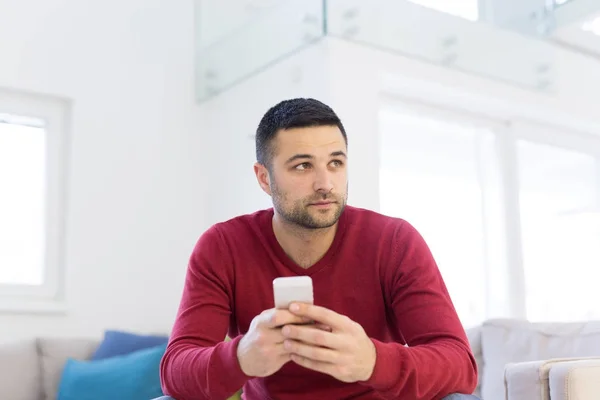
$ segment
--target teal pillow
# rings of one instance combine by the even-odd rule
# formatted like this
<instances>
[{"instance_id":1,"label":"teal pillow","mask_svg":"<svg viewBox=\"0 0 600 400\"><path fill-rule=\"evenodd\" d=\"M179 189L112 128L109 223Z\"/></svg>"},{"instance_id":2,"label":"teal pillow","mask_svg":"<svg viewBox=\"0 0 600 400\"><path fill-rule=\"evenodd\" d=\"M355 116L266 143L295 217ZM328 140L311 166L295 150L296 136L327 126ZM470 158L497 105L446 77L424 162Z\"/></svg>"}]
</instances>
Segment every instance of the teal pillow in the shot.
<instances>
[{"instance_id":1,"label":"teal pillow","mask_svg":"<svg viewBox=\"0 0 600 400\"><path fill-rule=\"evenodd\" d=\"M162 396L159 371L160 361L166 349L166 343L152 348L140 350L124 355L107 358L101 360L81 361L69 359L66 363L62 373L57 400L102 400L111 399L146 400Z\"/></svg>"}]
</instances>

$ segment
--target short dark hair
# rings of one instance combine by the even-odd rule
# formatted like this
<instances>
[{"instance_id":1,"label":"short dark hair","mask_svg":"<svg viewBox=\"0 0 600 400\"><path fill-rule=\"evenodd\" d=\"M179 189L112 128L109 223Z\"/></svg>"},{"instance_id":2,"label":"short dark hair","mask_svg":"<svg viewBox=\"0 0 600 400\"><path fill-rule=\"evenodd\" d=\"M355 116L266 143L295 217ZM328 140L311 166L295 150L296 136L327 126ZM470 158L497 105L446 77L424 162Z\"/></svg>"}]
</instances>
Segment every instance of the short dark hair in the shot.
<instances>
[{"instance_id":1,"label":"short dark hair","mask_svg":"<svg viewBox=\"0 0 600 400\"><path fill-rule=\"evenodd\" d=\"M272 145L272 141L280 130L295 128L322 126L337 126L340 130L347 146L347 138L345 130L341 121L332 108L317 100L310 98L296 98L282 101L268 110L262 118L257 129L255 139L257 161L269 168L275 151Z\"/></svg>"}]
</instances>

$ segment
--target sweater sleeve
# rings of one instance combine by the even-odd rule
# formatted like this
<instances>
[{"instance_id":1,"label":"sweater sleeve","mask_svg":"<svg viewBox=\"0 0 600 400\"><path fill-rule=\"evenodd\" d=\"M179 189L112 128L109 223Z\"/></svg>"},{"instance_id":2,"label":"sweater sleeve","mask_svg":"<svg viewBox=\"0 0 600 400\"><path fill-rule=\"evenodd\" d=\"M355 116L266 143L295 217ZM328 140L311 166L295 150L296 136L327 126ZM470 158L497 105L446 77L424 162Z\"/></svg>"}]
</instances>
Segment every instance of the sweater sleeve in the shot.
<instances>
[{"instance_id":1,"label":"sweater sleeve","mask_svg":"<svg viewBox=\"0 0 600 400\"><path fill-rule=\"evenodd\" d=\"M237 358L237 346L241 336L225 341L231 314L232 270L228 249L215 225L200 237L190 258L179 308L167 348L160 365L161 382L164 394L180 400L227 399L240 389L249 378L242 371Z\"/></svg>"},{"instance_id":2,"label":"sweater sleeve","mask_svg":"<svg viewBox=\"0 0 600 400\"><path fill-rule=\"evenodd\" d=\"M459 319L437 265L427 245L419 233L405 221L396 231L391 258L391 264L386 272L385 283L390 303L390 318L397 330L397 336L403 338L407 344L382 342L372 339L375 346L377 361L373 372L369 380L365 382L387 399L404 399L423 400L440 399L452 393L472 394L477 384L477 366L464 329Z\"/></svg>"}]
</instances>

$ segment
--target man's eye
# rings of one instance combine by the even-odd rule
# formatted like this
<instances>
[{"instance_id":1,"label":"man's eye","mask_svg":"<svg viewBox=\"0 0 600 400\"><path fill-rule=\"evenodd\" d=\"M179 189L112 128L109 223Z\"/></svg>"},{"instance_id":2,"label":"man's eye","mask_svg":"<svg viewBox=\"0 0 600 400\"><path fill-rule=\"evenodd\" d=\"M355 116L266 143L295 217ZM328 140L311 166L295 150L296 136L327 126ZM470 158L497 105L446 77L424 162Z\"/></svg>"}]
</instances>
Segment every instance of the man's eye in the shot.
<instances>
[{"instance_id":1,"label":"man's eye","mask_svg":"<svg viewBox=\"0 0 600 400\"><path fill-rule=\"evenodd\" d=\"M296 169L300 170L304 170L309 168L310 166L310 164L308 163L303 163L296 166Z\"/></svg>"},{"instance_id":2,"label":"man's eye","mask_svg":"<svg viewBox=\"0 0 600 400\"><path fill-rule=\"evenodd\" d=\"M343 165L343 162L339 160L336 160L332 161L332 163L335 167L339 167Z\"/></svg>"}]
</instances>

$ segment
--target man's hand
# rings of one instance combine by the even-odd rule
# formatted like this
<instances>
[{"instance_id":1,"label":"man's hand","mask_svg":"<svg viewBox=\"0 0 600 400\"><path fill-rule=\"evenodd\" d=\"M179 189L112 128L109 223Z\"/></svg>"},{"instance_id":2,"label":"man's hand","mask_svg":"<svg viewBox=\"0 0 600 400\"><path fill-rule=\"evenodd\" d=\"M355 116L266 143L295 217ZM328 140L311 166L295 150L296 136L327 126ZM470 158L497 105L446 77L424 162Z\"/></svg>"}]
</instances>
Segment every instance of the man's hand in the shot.
<instances>
[{"instance_id":1,"label":"man's hand","mask_svg":"<svg viewBox=\"0 0 600 400\"><path fill-rule=\"evenodd\" d=\"M258 377L262 377L271 375L276 372L286 363L291 360L290 356L290 352L285 349L283 344L285 339L281 331L282 326L289 324L298 324L307 323L308 319L293 314L286 310L269 309L264 311L253 319L248 331L240 341L237 350L237 356L242 370L247 376Z\"/></svg>"},{"instance_id":2,"label":"man's hand","mask_svg":"<svg viewBox=\"0 0 600 400\"><path fill-rule=\"evenodd\" d=\"M308 326L299 326L287 325L282 330L282 334L286 339L284 343L284 351L291 353L291 360L304 367L330 375L343 382L350 382L365 381L369 379L374 369L376 360L376 348L361 326L349 318L322 307L305 304L291 304L290 311L297 316L312 320L331 328L330 332L325 330L312 328Z\"/></svg>"}]
</instances>

